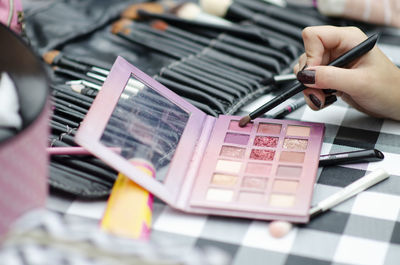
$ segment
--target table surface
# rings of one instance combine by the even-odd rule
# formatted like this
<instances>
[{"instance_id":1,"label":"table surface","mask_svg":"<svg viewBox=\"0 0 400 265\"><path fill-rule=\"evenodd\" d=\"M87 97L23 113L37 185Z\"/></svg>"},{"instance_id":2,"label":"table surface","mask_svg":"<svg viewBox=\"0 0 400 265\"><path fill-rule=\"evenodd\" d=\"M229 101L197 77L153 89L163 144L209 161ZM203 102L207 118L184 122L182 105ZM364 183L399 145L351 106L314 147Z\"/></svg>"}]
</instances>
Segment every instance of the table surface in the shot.
<instances>
[{"instance_id":1,"label":"table surface","mask_svg":"<svg viewBox=\"0 0 400 265\"><path fill-rule=\"evenodd\" d=\"M151 240L155 241L165 238L183 245L188 248L210 246L216 246L230 254L232 258L232 264L317 265L333 264L338 265L347 264L396 265L400 264L400 164L400 122L373 118L348 107L343 101L339 100L327 109L315 112L305 106L291 114L286 118L305 121L326 123L326 131L321 154L376 148L385 153L384 161L378 162L319 168L313 198L313 205L377 168L384 168L389 174L389 178L326 212L312 219L308 224L296 227L284 238L278 239L271 237L268 231L269 222L244 219L209 216L197 216L175 211L156 200L154 207ZM47 204L48 208L54 211L96 219L100 219L105 208L107 201L81 201L51 193ZM268 100L267 96L255 102L251 108Z\"/></svg>"}]
</instances>

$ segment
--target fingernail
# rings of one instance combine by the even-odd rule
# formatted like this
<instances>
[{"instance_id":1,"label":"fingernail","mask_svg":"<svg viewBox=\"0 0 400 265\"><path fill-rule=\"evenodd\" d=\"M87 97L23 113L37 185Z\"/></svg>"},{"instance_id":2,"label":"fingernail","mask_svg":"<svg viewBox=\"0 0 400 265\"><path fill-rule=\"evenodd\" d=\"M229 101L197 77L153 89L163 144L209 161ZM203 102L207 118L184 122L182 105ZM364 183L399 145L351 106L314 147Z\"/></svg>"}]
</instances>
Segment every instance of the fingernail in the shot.
<instances>
[{"instance_id":1,"label":"fingernail","mask_svg":"<svg viewBox=\"0 0 400 265\"><path fill-rule=\"evenodd\" d=\"M325 103L324 105L325 107L330 105L337 101L337 97L334 95L330 95L325 98Z\"/></svg>"},{"instance_id":2,"label":"fingernail","mask_svg":"<svg viewBox=\"0 0 400 265\"><path fill-rule=\"evenodd\" d=\"M323 93L326 94L330 94L338 92L336 91L338 90L330 89L322 89Z\"/></svg>"},{"instance_id":3,"label":"fingernail","mask_svg":"<svg viewBox=\"0 0 400 265\"><path fill-rule=\"evenodd\" d=\"M303 70L299 72L298 71L297 78L301 83L306 84L314 84L315 82L315 70Z\"/></svg>"},{"instance_id":4,"label":"fingernail","mask_svg":"<svg viewBox=\"0 0 400 265\"><path fill-rule=\"evenodd\" d=\"M311 94L310 93L309 97L313 104L319 109L321 108L322 104L321 102L315 95Z\"/></svg>"}]
</instances>

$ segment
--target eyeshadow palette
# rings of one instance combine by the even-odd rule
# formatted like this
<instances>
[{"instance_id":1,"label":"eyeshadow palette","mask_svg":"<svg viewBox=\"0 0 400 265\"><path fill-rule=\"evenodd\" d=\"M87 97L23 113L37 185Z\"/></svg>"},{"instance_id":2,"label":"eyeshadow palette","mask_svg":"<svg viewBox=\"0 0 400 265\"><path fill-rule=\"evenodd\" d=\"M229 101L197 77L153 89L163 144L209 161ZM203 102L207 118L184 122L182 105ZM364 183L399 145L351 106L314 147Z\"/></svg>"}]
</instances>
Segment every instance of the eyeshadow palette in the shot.
<instances>
[{"instance_id":1,"label":"eyeshadow palette","mask_svg":"<svg viewBox=\"0 0 400 265\"><path fill-rule=\"evenodd\" d=\"M217 118L207 115L120 57L119 56L76 135L75 141L111 166L131 179L173 208L190 213L228 216L268 220L285 220L293 222L308 222L309 212L314 183L317 171L324 130L324 124L288 120L256 119L241 129L238 124L241 117L222 115ZM129 162L132 159L141 159L153 167L156 173L156 179L150 178ZM121 152L117 153L111 147L118 147Z\"/></svg>"},{"instance_id":2,"label":"eyeshadow palette","mask_svg":"<svg viewBox=\"0 0 400 265\"><path fill-rule=\"evenodd\" d=\"M268 212L271 219L284 219L289 218L293 221L301 212L306 216L308 211L314 182L316 157L318 157L320 150L320 139L321 127L302 122L294 121L259 119L242 128L237 124L241 117L227 116L220 116L215 125L194 186L190 205L194 207L204 207L218 209L231 209L263 213ZM274 215L281 215L284 210L285 217Z\"/></svg>"}]
</instances>

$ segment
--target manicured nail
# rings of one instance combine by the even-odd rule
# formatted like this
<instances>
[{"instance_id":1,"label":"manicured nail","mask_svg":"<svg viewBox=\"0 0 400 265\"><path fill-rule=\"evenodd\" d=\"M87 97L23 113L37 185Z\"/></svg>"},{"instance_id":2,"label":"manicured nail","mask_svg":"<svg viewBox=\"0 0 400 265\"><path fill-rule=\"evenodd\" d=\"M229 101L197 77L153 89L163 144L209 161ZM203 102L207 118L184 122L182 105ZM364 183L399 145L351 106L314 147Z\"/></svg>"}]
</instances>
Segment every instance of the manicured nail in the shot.
<instances>
[{"instance_id":1,"label":"manicured nail","mask_svg":"<svg viewBox=\"0 0 400 265\"><path fill-rule=\"evenodd\" d=\"M315 95L311 94L310 93L309 97L313 104L319 109L321 108L322 104L321 102Z\"/></svg>"},{"instance_id":2,"label":"manicured nail","mask_svg":"<svg viewBox=\"0 0 400 265\"><path fill-rule=\"evenodd\" d=\"M315 70L301 70L303 71L299 71L297 75L297 78L301 83L306 84L314 84L315 82Z\"/></svg>"},{"instance_id":3,"label":"manicured nail","mask_svg":"<svg viewBox=\"0 0 400 265\"><path fill-rule=\"evenodd\" d=\"M330 89L322 89L323 93L327 95L328 94L336 93L337 91L338 90Z\"/></svg>"},{"instance_id":4,"label":"manicured nail","mask_svg":"<svg viewBox=\"0 0 400 265\"><path fill-rule=\"evenodd\" d=\"M324 105L325 107L330 105L337 101L337 97L334 95L330 95L325 98L325 103Z\"/></svg>"}]
</instances>

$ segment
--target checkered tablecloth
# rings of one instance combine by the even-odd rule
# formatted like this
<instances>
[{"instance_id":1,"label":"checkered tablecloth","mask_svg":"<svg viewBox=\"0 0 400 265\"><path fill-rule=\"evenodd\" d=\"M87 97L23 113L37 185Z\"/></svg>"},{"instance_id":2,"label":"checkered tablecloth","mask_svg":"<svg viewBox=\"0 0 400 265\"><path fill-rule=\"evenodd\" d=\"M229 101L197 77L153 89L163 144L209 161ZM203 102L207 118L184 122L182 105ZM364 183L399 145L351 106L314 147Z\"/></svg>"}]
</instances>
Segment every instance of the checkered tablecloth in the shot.
<instances>
[{"instance_id":1,"label":"checkered tablecloth","mask_svg":"<svg viewBox=\"0 0 400 265\"><path fill-rule=\"evenodd\" d=\"M305 121L326 123L326 131L321 154L349 151L367 148L375 148L381 150L386 157L380 162L320 168L313 198L313 205L377 168L384 168L391 176L384 181L311 220L308 224L295 227L286 237L279 239L272 238L268 231L269 222L221 217L191 215L175 211L156 200L154 207L151 241L156 241L165 238L181 243L188 248L210 246L216 246L230 254L233 264L316 265L334 264L393 265L400 265L400 122L373 118L348 107L345 103L340 100L326 109L316 112L305 106L286 117ZM106 201L80 201L52 194L48 201L48 208L68 214L100 219L105 208ZM270 96L255 101L251 108L265 102ZM244 113L250 109L243 109Z\"/></svg>"}]
</instances>

